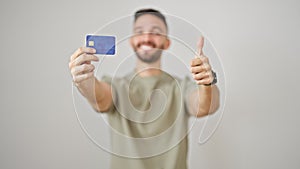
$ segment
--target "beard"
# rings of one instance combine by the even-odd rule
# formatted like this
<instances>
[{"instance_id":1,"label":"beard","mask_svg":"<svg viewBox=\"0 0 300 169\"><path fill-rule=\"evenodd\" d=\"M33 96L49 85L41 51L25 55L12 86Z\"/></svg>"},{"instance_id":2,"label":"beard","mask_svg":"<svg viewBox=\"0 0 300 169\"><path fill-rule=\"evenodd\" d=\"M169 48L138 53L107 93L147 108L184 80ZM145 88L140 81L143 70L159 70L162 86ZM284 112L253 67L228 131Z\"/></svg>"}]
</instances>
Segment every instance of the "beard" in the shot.
<instances>
[{"instance_id":1,"label":"beard","mask_svg":"<svg viewBox=\"0 0 300 169\"><path fill-rule=\"evenodd\" d=\"M153 63L160 59L162 52L162 50L161 49L157 49L157 51L154 51L156 52L149 54L151 53L141 53L137 51L135 52L139 60L140 60L145 63Z\"/></svg>"},{"instance_id":2,"label":"beard","mask_svg":"<svg viewBox=\"0 0 300 169\"><path fill-rule=\"evenodd\" d=\"M147 51L139 50L139 48L135 49L135 52L139 60L145 63L153 63L160 59L163 51L162 48L163 50L163 45L156 47L154 44L150 43L153 48L152 50L156 50L154 51ZM138 47L139 47L143 44L139 44Z\"/></svg>"}]
</instances>

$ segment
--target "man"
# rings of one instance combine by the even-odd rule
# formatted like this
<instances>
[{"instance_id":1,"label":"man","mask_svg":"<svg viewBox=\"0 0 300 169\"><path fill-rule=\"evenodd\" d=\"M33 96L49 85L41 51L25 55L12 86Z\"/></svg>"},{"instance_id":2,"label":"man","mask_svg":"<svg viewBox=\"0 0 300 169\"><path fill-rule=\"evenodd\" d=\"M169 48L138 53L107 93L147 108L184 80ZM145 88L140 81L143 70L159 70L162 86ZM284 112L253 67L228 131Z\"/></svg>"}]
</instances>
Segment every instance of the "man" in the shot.
<instances>
[{"instance_id":1,"label":"man","mask_svg":"<svg viewBox=\"0 0 300 169\"><path fill-rule=\"evenodd\" d=\"M99 80L94 76L94 71L95 67L90 62L99 60L94 54L96 52L93 48L81 47L71 56L69 67L75 84L82 95L86 98L96 111L101 112L106 112L111 126L115 132L111 135L113 151L119 156L112 156L111 163L111 168L116 169L125 168L150 169L186 169L187 149L187 123L189 115L200 117L207 115L216 111L219 106L219 91L216 85L216 75L212 70L207 57L204 55L202 50L204 42L203 36L198 43L198 54L195 58L191 60L190 69L193 76L193 81L187 78L181 79L172 76L161 70L161 56L164 50L168 49L171 43L168 37L168 27L164 16L159 11L152 9L143 9L135 12L133 31L133 35L130 39L130 43L137 57L136 66L134 71L124 77L113 78L105 77ZM123 136L129 137L133 140L122 140ZM127 158L121 156L133 157L135 158Z\"/></svg>"}]
</instances>

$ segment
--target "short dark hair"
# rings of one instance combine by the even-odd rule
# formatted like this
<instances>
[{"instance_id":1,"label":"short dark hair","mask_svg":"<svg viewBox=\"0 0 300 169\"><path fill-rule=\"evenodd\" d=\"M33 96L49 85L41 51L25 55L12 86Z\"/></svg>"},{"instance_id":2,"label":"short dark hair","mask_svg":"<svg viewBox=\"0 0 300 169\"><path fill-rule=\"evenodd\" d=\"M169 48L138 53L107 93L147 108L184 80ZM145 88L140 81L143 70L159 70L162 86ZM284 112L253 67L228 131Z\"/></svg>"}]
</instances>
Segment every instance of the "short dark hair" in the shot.
<instances>
[{"instance_id":1,"label":"short dark hair","mask_svg":"<svg viewBox=\"0 0 300 169\"><path fill-rule=\"evenodd\" d=\"M135 12L134 18L134 22L136 22L137 19L141 16L146 14L150 14L155 16L162 20L165 25L168 31L168 27L165 16L159 11L151 8L147 8L145 9L141 9Z\"/></svg>"}]
</instances>

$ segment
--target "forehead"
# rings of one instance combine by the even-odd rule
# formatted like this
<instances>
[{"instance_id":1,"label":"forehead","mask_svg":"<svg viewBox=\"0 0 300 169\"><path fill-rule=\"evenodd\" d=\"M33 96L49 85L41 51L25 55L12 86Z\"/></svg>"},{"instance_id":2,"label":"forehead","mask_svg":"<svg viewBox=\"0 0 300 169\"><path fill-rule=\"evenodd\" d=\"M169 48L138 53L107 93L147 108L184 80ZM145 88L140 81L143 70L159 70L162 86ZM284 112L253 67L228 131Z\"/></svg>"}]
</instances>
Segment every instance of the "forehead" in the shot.
<instances>
[{"instance_id":1,"label":"forehead","mask_svg":"<svg viewBox=\"0 0 300 169\"><path fill-rule=\"evenodd\" d=\"M151 30L157 28L162 30L164 32L168 31L164 23L161 19L156 16L149 14L145 14L139 17L138 18L134 24L134 29L136 29Z\"/></svg>"}]
</instances>

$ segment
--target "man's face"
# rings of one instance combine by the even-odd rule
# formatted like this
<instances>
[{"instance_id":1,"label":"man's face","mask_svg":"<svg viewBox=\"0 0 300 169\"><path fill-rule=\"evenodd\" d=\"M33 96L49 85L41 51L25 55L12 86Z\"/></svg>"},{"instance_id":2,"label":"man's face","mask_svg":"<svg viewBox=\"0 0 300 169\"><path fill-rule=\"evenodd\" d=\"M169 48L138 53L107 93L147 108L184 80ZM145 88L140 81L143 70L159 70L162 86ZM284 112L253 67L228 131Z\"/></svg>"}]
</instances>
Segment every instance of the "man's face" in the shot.
<instances>
[{"instance_id":1,"label":"man's face","mask_svg":"<svg viewBox=\"0 0 300 169\"><path fill-rule=\"evenodd\" d=\"M133 33L135 34L131 37L130 42L139 59L144 62L147 63L152 63L157 61L160 57L162 53L162 50L164 50L168 48L170 44L170 42L166 35L167 35L167 29L163 21L159 18L153 15L149 14L144 14L138 18L134 24L134 28Z\"/></svg>"}]
</instances>

